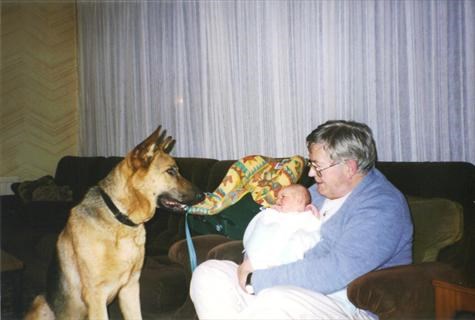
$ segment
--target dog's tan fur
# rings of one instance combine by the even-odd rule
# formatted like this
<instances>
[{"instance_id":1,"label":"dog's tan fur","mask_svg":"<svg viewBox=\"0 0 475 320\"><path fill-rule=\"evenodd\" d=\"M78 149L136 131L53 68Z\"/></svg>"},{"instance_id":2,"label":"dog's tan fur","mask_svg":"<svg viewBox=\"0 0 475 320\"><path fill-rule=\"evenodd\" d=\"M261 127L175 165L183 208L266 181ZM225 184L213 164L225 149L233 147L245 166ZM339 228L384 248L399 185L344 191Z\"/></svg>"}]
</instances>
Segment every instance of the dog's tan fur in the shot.
<instances>
[{"instance_id":1,"label":"dog's tan fur","mask_svg":"<svg viewBox=\"0 0 475 320\"><path fill-rule=\"evenodd\" d=\"M124 319L140 319L139 279L144 259L145 229L143 224L153 217L157 203L163 199L162 205L183 209L183 204L195 202L201 195L194 186L180 175L175 161L168 153L175 142L169 137L165 138L159 127L153 134L136 147L96 186L90 189L80 204L73 208L65 227L59 236L57 243L57 260L59 268L55 282L45 297L38 296L26 316L27 319L46 319L55 317L59 319L104 319L108 318L106 306L117 296ZM128 226L118 221L106 205L100 194L98 186L105 191L119 210L138 226Z\"/></svg>"}]
</instances>

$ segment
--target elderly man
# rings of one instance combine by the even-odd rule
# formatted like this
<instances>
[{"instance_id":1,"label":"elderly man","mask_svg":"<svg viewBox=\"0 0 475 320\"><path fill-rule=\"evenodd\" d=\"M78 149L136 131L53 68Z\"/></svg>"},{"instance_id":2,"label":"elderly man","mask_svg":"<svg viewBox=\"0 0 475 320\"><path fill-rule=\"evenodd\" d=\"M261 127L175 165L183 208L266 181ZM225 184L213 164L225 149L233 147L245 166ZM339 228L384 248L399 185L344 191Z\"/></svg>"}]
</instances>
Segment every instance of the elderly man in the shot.
<instances>
[{"instance_id":1,"label":"elderly man","mask_svg":"<svg viewBox=\"0 0 475 320\"><path fill-rule=\"evenodd\" d=\"M190 295L200 319L315 319L370 318L374 316L367 311L355 308L347 298L346 288L352 280L370 271L410 263L412 259L412 242L413 228L407 203L403 195L374 167L376 158L376 146L370 129L366 124L341 120L325 122L307 136L310 169L309 176L315 178L315 185L310 188L312 203L318 209L323 220L321 228L321 240L306 252L303 259L290 263L265 269L255 270L246 256L241 266L229 261L210 260L201 264L193 274L190 289Z\"/></svg>"}]
</instances>

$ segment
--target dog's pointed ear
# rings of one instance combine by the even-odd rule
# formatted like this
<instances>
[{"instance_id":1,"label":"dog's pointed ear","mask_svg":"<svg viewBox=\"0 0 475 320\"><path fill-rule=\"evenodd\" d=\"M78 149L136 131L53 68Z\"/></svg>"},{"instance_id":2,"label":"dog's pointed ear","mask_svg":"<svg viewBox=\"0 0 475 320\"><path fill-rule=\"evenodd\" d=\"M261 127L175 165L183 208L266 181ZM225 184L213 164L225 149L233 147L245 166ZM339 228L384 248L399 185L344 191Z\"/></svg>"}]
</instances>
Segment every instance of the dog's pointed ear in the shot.
<instances>
[{"instance_id":1,"label":"dog's pointed ear","mask_svg":"<svg viewBox=\"0 0 475 320\"><path fill-rule=\"evenodd\" d=\"M174 146L176 141L170 136L166 137L166 135L167 131L165 129L158 137L156 140L155 145L154 152L159 151L159 150L168 154L172 150Z\"/></svg>"},{"instance_id":2,"label":"dog's pointed ear","mask_svg":"<svg viewBox=\"0 0 475 320\"><path fill-rule=\"evenodd\" d=\"M175 140L170 136L166 137L166 129L162 133L161 130L162 128L160 124L155 131L148 137L142 142L135 147L131 152L130 156L131 166L136 170L141 167L148 167L152 160L155 153L159 151L169 153L175 144Z\"/></svg>"},{"instance_id":3,"label":"dog's pointed ear","mask_svg":"<svg viewBox=\"0 0 475 320\"><path fill-rule=\"evenodd\" d=\"M171 136L168 136L165 140L161 141L160 144L157 143L155 151L160 150L165 153L169 154L172 150L176 142Z\"/></svg>"}]
</instances>

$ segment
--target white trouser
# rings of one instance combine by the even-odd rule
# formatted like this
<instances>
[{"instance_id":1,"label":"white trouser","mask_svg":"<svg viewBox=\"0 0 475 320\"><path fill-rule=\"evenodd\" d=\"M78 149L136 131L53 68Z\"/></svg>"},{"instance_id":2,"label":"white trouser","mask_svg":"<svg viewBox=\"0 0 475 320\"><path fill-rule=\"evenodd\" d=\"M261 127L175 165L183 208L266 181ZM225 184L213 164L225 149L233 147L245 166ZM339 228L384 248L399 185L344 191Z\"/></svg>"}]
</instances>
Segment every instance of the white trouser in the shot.
<instances>
[{"instance_id":1,"label":"white trouser","mask_svg":"<svg viewBox=\"0 0 475 320\"><path fill-rule=\"evenodd\" d=\"M198 317L203 320L208 319L375 319L374 315L353 306L346 296L346 290L328 296L305 289L292 286L278 286L263 290L256 295L249 295L239 287L237 275L237 266L233 261L213 260L208 260L197 267L193 273L190 288L190 295L195 307Z\"/></svg>"}]
</instances>

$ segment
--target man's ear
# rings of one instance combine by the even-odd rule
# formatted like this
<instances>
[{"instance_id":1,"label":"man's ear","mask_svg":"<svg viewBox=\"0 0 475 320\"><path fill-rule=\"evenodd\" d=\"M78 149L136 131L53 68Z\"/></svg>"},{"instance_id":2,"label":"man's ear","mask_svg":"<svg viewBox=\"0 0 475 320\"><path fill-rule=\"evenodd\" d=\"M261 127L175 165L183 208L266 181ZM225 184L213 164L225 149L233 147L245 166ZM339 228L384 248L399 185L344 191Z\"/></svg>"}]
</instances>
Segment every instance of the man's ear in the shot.
<instances>
[{"instance_id":1,"label":"man's ear","mask_svg":"<svg viewBox=\"0 0 475 320\"><path fill-rule=\"evenodd\" d=\"M354 175L358 173L358 168L357 161L353 159L345 160L347 173L349 177L353 177Z\"/></svg>"}]
</instances>

